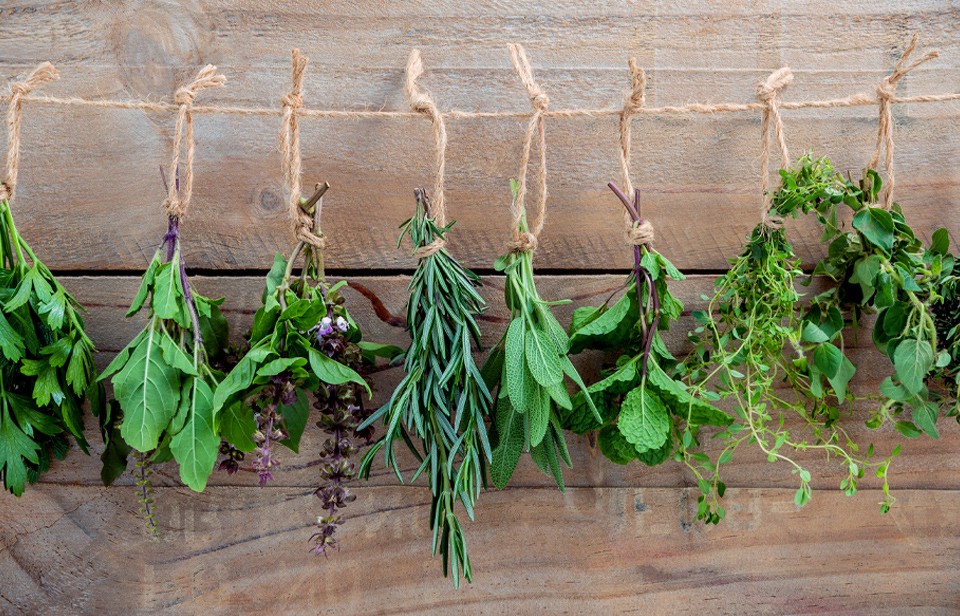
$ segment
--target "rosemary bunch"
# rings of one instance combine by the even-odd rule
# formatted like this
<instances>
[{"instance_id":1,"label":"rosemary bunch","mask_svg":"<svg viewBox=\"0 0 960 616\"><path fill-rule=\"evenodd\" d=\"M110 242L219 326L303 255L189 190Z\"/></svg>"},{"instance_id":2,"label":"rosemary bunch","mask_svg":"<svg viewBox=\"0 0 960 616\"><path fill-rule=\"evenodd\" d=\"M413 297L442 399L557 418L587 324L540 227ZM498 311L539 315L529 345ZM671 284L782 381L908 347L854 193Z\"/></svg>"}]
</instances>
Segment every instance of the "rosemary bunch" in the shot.
<instances>
[{"instance_id":1,"label":"rosemary bunch","mask_svg":"<svg viewBox=\"0 0 960 616\"><path fill-rule=\"evenodd\" d=\"M491 391L499 387L494 414L494 422L497 443L492 453L491 477L495 486L502 489L508 484L523 452L527 450L540 470L553 476L560 490L564 488L560 461L571 464L556 407L570 411L574 405L564 382L565 375L584 392L586 387L567 355L570 339L550 311L551 306L565 304L568 300L549 302L540 298L536 288L532 263L532 253L527 251L512 251L496 259L495 269L505 273L505 302L511 314L511 321L502 339L494 348L482 372ZM589 395L585 400L588 408L600 422L600 415ZM524 214L519 221L518 230L521 235L529 232ZM512 182L511 187L516 200L516 183Z\"/></svg>"},{"instance_id":2,"label":"rosemary bunch","mask_svg":"<svg viewBox=\"0 0 960 616\"><path fill-rule=\"evenodd\" d=\"M472 521L481 486L486 485L486 468L492 457L485 422L491 406L491 395L472 356L473 344L480 345L480 331L475 318L487 307L476 289L480 284L480 278L457 262L443 247L431 254L422 257L408 286L407 327L411 342L404 356L405 375L387 403L366 420L364 427L382 419L386 432L368 452L361 467L367 477L373 459L382 448L386 465L392 468L400 481L404 481L394 447L401 439L420 463L411 480L427 472L432 495L430 523L433 534L433 554L440 552L444 576L451 570L455 588L459 586L460 575L472 582L472 571L462 528L454 509L458 500ZM400 240L409 235L415 249L420 250L444 240L454 223L440 227L430 215L428 198L422 190L416 190L417 207L415 215L403 224Z\"/></svg>"}]
</instances>

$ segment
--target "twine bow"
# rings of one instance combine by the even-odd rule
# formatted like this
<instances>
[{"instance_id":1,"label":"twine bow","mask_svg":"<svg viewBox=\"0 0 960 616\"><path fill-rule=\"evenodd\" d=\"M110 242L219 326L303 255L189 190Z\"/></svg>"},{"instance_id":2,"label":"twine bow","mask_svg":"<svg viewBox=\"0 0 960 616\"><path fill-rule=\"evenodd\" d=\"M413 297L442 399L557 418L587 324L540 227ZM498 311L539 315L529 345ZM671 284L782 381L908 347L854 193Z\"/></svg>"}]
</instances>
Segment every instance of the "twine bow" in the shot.
<instances>
[{"instance_id":1,"label":"twine bow","mask_svg":"<svg viewBox=\"0 0 960 616\"><path fill-rule=\"evenodd\" d=\"M781 154L781 168L789 168L790 161L784 134L784 128L780 110L780 92L793 81L793 75L790 67L782 67L771 74L765 81L758 85L756 96L759 101L764 104L761 123L762 143L760 158L761 184L761 221L766 227L774 229L782 227L783 222L781 218L776 216L770 216L767 196L769 181L769 168L770 148L769 137L771 121L774 128L774 135Z\"/></svg>"},{"instance_id":2,"label":"twine bow","mask_svg":"<svg viewBox=\"0 0 960 616\"><path fill-rule=\"evenodd\" d=\"M509 47L514 67L527 91L532 110L524 137L518 179L517 193L512 203L511 210L513 221L513 241L509 243L509 248L515 252L531 252L537 249L539 236L544 225L546 205L547 189L545 136L543 118L549 104L549 98L534 80L530 64L523 47L518 44L510 44ZM539 197L534 220L528 231L521 233L518 228L524 214L527 185L527 171L531 155L532 144L535 133L539 133L540 166L538 170Z\"/></svg>"},{"instance_id":3,"label":"twine bow","mask_svg":"<svg viewBox=\"0 0 960 616\"><path fill-rule=\"evenodd\" d=\"M59 74L55 67L49 62L44 62L31 72L29 76L23 81L11 83L10 88L11 95L8 107L7 121L8 125L8 135L6 169L4 178L0 184L0 200L12 201L16 185L20 153L20 132L22 121L22 98L44 83L59 79Z\"/></svg>"},{"instance_id":4,"label":"twine bow","mask_svg":"<svg viewBox=\"0 0 960 616\"><path fill-rule=\"evenodd\" d=\"M164 209L170 218L183 218L188 210L193 188L193 166L195 151L194 129L192 107L197 93L204 89L222 86L225 82L225 76L216 73L216 66L207 65L197 73L193 82L178 89L174 99L178 107L170 168L172 173L176 173L179 165L180 153L184 139L186 140L186 163L182 190L178 190L177 182L171 182L168 188L168 196L164 203Z\"/></svg>"},{"instance_id":5,"label":"twine bow","mask_svg":"<svg viewBox=\"0 0 960 616\"><path fill-rule=\"evenodd\" d=\"M411 110L423 114L431 120L434 133L435 159L435 175L433 200L422 199L424 206L429 208L429 215L433 216L438 226L443 228L446 224L446 207L444 194L445 158L447 143L447 134L444 120L435 102L429 94L417 85L417 81L423 74L424 70L420 52L415 48L410 54L406 67L405 91L409 100ZM437 238L431 242L417 249L414 254L421 259L434 254L445 246L444 238Z\"/></svg>"},{"instance_id":6,"label":"twine bow","mask_svg":"<svg viewBox=\"0 0 960 616\"><path fill-rule=\"evenodd\" d=\"M939 56L939 52L935 50L928 51L925 55L909 64L906 63L917 47L919 35L915 33L910 43L895 66L894 70L878 84L876 92L879 103L879 116L878 131L875 151L868 165L872 169L876 169L879 164L882 150L885 152L884 165L887 175L887 184L883 194L882 206L885 210L891 208L895 178L893 164L894 147L893 136L893 118L892 109L898 83L908 72L920 65Z\"/></svg>"}]
</instances>

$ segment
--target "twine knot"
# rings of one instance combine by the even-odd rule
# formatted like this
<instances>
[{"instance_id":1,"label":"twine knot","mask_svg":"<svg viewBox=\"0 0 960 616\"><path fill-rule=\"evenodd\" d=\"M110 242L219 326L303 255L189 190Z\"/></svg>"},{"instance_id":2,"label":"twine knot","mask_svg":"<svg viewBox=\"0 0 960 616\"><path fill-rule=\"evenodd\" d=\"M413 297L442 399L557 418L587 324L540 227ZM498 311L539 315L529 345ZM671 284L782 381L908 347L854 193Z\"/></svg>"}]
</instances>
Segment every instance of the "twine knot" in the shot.
<instances>
[{"instance_id":1,"label":"twine knot","mask_svg":"<svg viewBox=\"0 0 960 616\"><path fill-rule=\"evenodd\" d=\"M438 238L427 244L420 247L414 252L414 256L419 259L424 259L438 252L445 247L446 241L442 238Z\"/></svg>"},{"instance_id":2,"label":"twine knot","mask_svg":"<svg viewBox=\"0 0 960 616\"><path fill-rule=\"evenodd\" d=\"M7 120L7 155L5 175L0 186L0 200L12 200L16 185L20 152L20 131L22 120L22 98L29 94L32 90L46 82L59 79L59 73L51 63L44 62L31 72L29 76L23 81L10 84L11 97L8 105Z\"/></svg>"},{"instance_id":3,"label":"twine knot","mask_svg":"<svg viewBox=\"0 0 960 616\"><path fill-rule=\"evenodd\" d=\"M309 216L305 217L309 222L305 223L302 219L297 226L296 235L297 240L308 244L315 249L321 251L325 249L326 245L326 239L323 233L316 234L312 232L313 222L313 218Z\"/></svg>"},{"instance_id":4,"label":"twine knot","mask_svg":"<svg viewBox=\"0 0 960 616\"><path fill-rule=\"evenodd\" d=\"M760 101L769 106L775 103L776 97L782 89L789 85L793 80L793 75L791 69L785 66L772 73L764 82L758 85L756 96Z\"/></svg>"},{"instance_id":5,"label":"twine knot","mask_svg":"<svg viewBox=\"0 0 960 616\"><path fill-rule=\"evenodd\" d=\"M516 235L513 241L508 244L508 246L512 252L519 253L523 253L534 252L538 247L538 238L532 233L528 232L524 232Z\"/></svg>"},{"instance_id":6,"label":"twine knot","mask_svg":"<svg viewBox=\"0 0 960 616\"><path fill-rule=\"evenodd\" d=\"M547 111L549 106L549 98L543 91L534 91L536 92L531 92L529 97L532 108L541 113Z\"/></svg>"},{"instance_id":7,"label":"twine knot","mask_svg":"<svg viewBox=\"0 0 960 616\"><path fill-rule=\"evenodd\" d=\"M768 214L763 217L761 221L764 227L770 230L775 230L782 229L784 225L784 221L782 217L774 215L772 216Z\"/></svg>"},{"instance_id":8,"label":"twine knot","mask_svg":"<svg viewBox=\"0 0 960 616\"><path fill-rule=\"evenodd\" d=\"M10 84L10 90L12 95L16 97L18 96L20 97L28 95L32 91L33 87L29 84L25 82L18 82Z\"/></svg>"},{"instance_id":9,"label":"twine knot","mask_svg":"<svg viewBox=\"0 0 960 616\"><path fill-rule=\"evenodd\" d=\"M895 97L897 85L895 81L891 80L892 74L884 77L878 85L877 84L876 92L878 99L885 101L889 101Z\"/></svg>"},{"instance_id":10,"label":"twine knot","mask_svg":"<svg viewBox=\"0 0 960 616\"><path fill-rule=\"evenodd\" d=\"M176 91L174 99L177 105L192 105L195 99L196 93L187 87L181 87Z\"/></svg>"},{"instance_id":11,"label":"twine knot","mask_svg":"<svg viewBox=\"0 0 960 616\"><path fill-rule=\"evenodd\" d=\"M302 108L303 104L303 100L302 95L291 92L281 97L280 102L285 107L290 107L296 109Z\"/></svg>"},{"instance_id":12,"label":"twine knot","mask_svg":"<svg viewBox=\"0 0 960 616\"><path fill-rule=\"evenodd\" d=\"M652 244L654 240L654 226L648 221L642 220L638 223L634 223L627 231L627 238L632 245L641 246Z\"/></svg>"}]
</instances>

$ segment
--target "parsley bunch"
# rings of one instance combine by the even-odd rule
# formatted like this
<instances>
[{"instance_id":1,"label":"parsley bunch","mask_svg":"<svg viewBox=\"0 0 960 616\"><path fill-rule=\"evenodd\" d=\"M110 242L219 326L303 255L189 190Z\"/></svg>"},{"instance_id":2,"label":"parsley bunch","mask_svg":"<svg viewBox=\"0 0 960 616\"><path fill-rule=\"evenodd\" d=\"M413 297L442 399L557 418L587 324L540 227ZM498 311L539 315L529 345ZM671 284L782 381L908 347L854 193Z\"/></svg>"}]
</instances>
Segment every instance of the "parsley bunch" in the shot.
<instances>
[{"instance_id":1,"label":"parsley bunch","mask_svg":"<svg viewBox=\"0 0 960 616\"><path fill-rule=\"evenodd\" d=\"M18 496L23 493L26 483L34 483L49 467L51 457L63 459L68 449L68 439L71 435L84 452L88 454L88 445L83 435L82 404L89 397L95 412L102 414L102 388L96 383L92 357L94 345L85 332L79 304L60 284L17 231L8 200L0 200L0 254L3 260L0 275L0 474L5 489Z\"/></svg>"},{"instance_id":2,"label":"parsley bunch","mask_svg":"<svg viewBox=\"0 0 960 616\"><path fill-rule=\"evenodd\" d=\"M491 477L495 486L501 489L507 485L524 451L528 451L540 470L553 476L560 489L564 488L560 461L571 464L556 407L570 411L574 406L564 382L565 375L583 391L587 388L567 356L570 339L550 311L551 306L564 304L569 301L548 302L540 298L535 285L531 252L512 251L496 259L495 269L505 273L505 302L511 313L511 321L503 337L492 351L483 371L489 390L498 389L494 420L497 445L492 452ZM522 234L528 231L525 215L519 220L518 231ZM588 396L586 401L588 408L600 420L596 407ZM512 182L511 187L516 200L516 183Z\"/></svg>"},{"instance_id":3,"label":"parsley bunch","mask_svg":"<svg viewBox=\"0 0 960 616\"><path fill-rule=\"evenodd\" d=\"M682 381L672 376L678 360L668 350L660 334L681 317L684 305L669 292L668 279L683 280L684 276L663 256L647 244L634 247L634 268L626 282L624 295L611 306L612 296L602 306L577 308L574 312L570 330L570 351L575 354L587 348L618 352L615 360L601 371L602 379L573 396L573 410L562 414L565 427L577 433L596 433L600 451L613 462L624 465L636 459L652 467L669 459L680 439L690 439L702 425L724 426L732 422L728 416L708 403L691 395ZM610 187L630 213L636 226L642 222L639 217L639 190L631 201L611 182ZM586 404L591 399L600 413L602 421L598 421Z\"/></svg>"},{"instance_id":4,"label":"parsley bunch","mask_svg":"<svg viewBox=\"0 0 960 616\"><path fill-rule=\"evenodd\" d=\"M845 474L839 487L851 496L868 467L874 467L887 492L886 471L891 458L875 461L873 447L863 449L851 440L837 420L852 411L853 394L847 388L856 368L843 352L844 319L839 311L820 304L820 308L804 315L796 285L803 272L781 224L763 222L754 229L740 256L732 260L731 269L717 280L706 310L693 312L699 326L690 335L695 351L677 367L692 385L694 395L711 399L717 394L734 408L734 422L717 436L724 446L715 463L697 450L698 438L683 438L680 455L697 477L702 493L699 499L698 518L715 523L725 516L719 500L725 490L720 471L742 444L755 444L771 462L785 462L800 479L794 502L801 507L811 499L811 476L791 452L817 451L836 461ZM791 170L781 170L782 185L771 199L771 219L799 216L828 204L843 202L847 195L836 187L834 172L826 161L805 157ZM799 429L786 424L790 414L799 421ZM891 499L882 502L882 510L888 509Z\"/></svg>"},{"instance_id":5,"label":"parsley bunch","mask_svg":"<svg viewBox=\"0 0 960 616\"><path fill-rule=\"evenodd\" d=\"M195 492L203 490L216 462L220 439L213 398L218 376L208 361L226 345L227 324L219 309L222 299L212 300L198 294L190 288L181 249L179 219L171 216L166 234L143 276L141 286L127 314L129 318L144 309L148 312L147 326L114 359L100 376L100 380L111 378L118 406L109 418L110 430L119 425L119 436L128 447L138 453L138 485L141 490L140 498L151 534L156 537L156 522L150 510L148 466L172 459L179 463L180 479Z\"/></svg>"},{"instance_id":6,"label":"parsley bunch","mask_svg":"<svg viewBox=\"0 0 960 616\"><path fill-rule=\"evenodd\" d=\"M433 534L433 554L441 553L444 576L451 568L455 588L461 575L471 582L472 572L463 531L455 512L457 500L472 520L481 487L486 485L486 469L492 456L485 423L492 402L491 395L472 356L473 344L480 345L480 331L475 319L487 306L475 287L481 286L479 277L456 261L443 247L421 258L408 287L407 330L412 341L404 356L405 375L387 403L367 419L365 426L382 419L386 429L383 436L364 458L362 473L367 476L374 457L382 448L385 462L403 482L394 447L401 439L420 463L412 479L427 472L432 495L430 523ZM429 202L422 190L417 190L417 213L403 224L400 240L409 235L416 250L444 240L454 223L439 227L429 213Z\"/></svg>"}]
</instances>

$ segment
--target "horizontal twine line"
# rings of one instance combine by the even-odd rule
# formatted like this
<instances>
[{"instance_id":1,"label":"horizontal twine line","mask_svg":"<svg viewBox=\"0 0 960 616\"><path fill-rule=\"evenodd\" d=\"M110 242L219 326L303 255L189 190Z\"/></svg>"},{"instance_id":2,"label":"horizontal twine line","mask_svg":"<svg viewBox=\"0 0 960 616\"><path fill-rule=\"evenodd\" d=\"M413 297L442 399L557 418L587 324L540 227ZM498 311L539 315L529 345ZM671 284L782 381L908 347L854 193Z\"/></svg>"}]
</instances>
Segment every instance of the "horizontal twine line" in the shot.
<instances>
[{"instance_id":1,"label":"horizontal twine line","mask_svg":"<svg viewBox=\"0 0 960 616\"><path fill-rule=\"evenodd\" d=\"M41 96L27 96L20 99L26 103L113 109L125 109L158 112L176 112L180 107L174 103L157 103L141 101L95 100ZM641 107L632 112L637 115L662 115L732 113L764 110L765 104L757 102L745 103L693 103L679 106ZM296 111L300 117L368 118L419 117L421 113L413 111L367 110L332 110L301 108ZM781 102L778 108L789 110L848 107L878 105L880 101L879 97L868 95L853 95L846 98L811 101ZM205 114L280 116L283 112L281 108L225 106L192 106L192 113ZM510 118L525 118L530 116L530 111L515 111L493 112L450 110L440 112L441 117L455 119ZM619 116L623 110L619 108L584 109L546 110L541 115L548 117L596 117ZM960 100L960 93L940 94L890 98L891 102L903 104ZM10 95L0 97L0 101L10 101Z\"/></svg>"}]
</instances>

